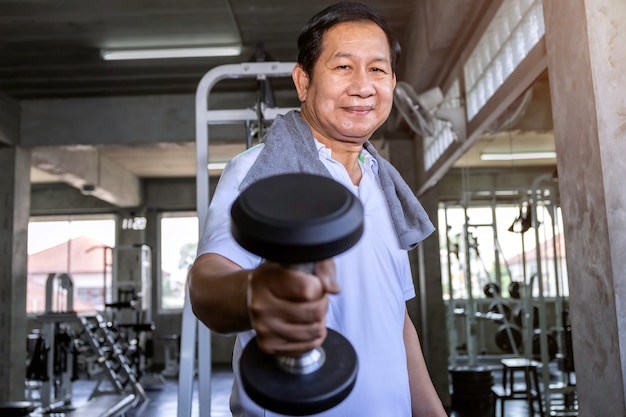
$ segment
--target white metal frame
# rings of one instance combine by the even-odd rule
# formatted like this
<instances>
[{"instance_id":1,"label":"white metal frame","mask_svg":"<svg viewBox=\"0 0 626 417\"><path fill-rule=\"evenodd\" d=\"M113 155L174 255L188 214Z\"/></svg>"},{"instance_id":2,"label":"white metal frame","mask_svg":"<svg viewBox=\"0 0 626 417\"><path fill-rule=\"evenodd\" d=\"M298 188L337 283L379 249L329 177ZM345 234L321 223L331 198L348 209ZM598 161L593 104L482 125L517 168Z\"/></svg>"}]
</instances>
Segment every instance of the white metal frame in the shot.
<instances>
[{"instance_id":1,"label":"white metal frame","mask_svg":"<svg viewBox=\"0 0 626 417\"><path fill-rule=\"evenodd\" d=\"M254 62L250 63L223 65L215 68L205 74L198 85L196 92L196 191L199 232L203 229L208 212L209 202L209 179L208 166L209 124L235 124L258 120L257 109L252 108L244 109L208 110L209 96L215 84L224 79L254 78L261 80L271 77L285 77L290 76L296 63L266 62ZM198 351L198 390L203 394L198 396L200 416L209 416L211 412L211 343L210 330L198 321L191 310L188 291L186 291L182 322L180 354L180 361L177 417L191 417L195 368L196 340L201 347ZM279 114L283 114L293 108L261 108L263 120L271 121Z\"/></svg>"}]
</instances>

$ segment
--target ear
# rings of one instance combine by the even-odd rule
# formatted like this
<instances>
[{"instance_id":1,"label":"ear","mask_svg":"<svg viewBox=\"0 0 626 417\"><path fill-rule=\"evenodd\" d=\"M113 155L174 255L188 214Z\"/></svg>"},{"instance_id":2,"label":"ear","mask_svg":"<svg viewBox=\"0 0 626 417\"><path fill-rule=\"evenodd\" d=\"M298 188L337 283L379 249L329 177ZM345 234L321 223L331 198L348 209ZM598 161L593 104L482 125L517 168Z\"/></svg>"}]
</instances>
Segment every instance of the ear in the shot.
<instances>
[{"instance_id":1,"label":"ear","mask_svg":"<svg viewBox=\"0 0 626 417\"><path fill-rule=\"evenodd\" d=\"M300 102L305 102L306 100L308 89L309 78L307 74L301 66L298 63L294 68L292 72L292 78L294 82Z\"/></svg>"}]
</instances>

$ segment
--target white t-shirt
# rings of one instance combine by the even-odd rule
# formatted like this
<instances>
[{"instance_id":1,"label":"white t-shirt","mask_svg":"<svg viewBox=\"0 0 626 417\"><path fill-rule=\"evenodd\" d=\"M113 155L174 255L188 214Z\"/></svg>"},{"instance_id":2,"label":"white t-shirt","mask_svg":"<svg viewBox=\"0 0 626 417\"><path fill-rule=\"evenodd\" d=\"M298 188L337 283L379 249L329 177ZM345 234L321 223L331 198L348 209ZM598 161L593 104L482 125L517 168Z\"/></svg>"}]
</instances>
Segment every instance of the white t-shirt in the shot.
<instances>
[{"instance_id":1,"label":"white t-shirt","mask_svg":"<svg viewBox=\"0 0 626 417\"><path fill-rule=\"evenodd\" d=\"M336 275L341 291L338 295L331 295L327 315L327 326L339 332L351 342L357 353L359 364L357 379L354 389L341 404L317 416L392 417L411 416L411 409L403 331L406 301L415 295L407 252L400 247L377 175L377 164L367 151L362 151L359 159L363 174L359 187L353 185L343 165L331 159L331 150L317 142L319 157L334 178L354 192L364 205L364 232L360 241L347 251L335 257ZM259 257L244 250L235 242L230 233L230 207L239 193L239 186L264 145L258 145L234 158L224 170L211 202L205 227L200 240L199 253L218 253L246 269L254 268L262 261ZM242 388L239 376L239 359L242 349L254 335L253 330L238 334L233 355L233 369L235 377L231 406L234 416L258 417L278 415L261 408L251 401Z\"/></svg>"}]
</instances>

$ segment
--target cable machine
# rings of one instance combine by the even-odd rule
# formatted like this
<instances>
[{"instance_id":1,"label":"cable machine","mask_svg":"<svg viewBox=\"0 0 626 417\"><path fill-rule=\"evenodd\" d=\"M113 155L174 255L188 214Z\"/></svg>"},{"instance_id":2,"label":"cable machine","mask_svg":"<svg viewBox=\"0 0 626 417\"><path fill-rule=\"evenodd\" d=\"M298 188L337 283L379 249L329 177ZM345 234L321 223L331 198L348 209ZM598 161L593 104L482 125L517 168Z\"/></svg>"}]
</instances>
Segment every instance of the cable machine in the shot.
<instances>
[{"instance_id":1,"label":"cable machine","mask_svg":"<svg viewBox=\"0 0 626 417\"><path fill-rule=\"evenodd\" d=\"M245 146L250 147L252 142L252 129L256 128L258 138L262 135L265 122L271 122L276 116L294 109L287 107L276 107L261 98L262 94L258 92L256 104L251 108L219 110L209 110L209 97L214 86L220 81L228 79L255 79L259 81L262 90L266 85L265 81L273 77L290 77L296 63L266 62L253 62L249 63L224 65L214 68L203 76L196 90L196 182L197 212L200 230L204 227L209 207L209 130L210 125L238 124L244 123L248 129ZM191 310L187 288L183 313L181 335L178 403L177 417L190 417L193 393L193 381L195 373L196 341L202 347L198 352L198 390L203 393L199 397L199 415L210 415L211 405L211 343L210 330L198 321Z\"/></svg>"},{"instance_id":2,"label":"cable machine","mask_svg":"<svg viewBox=\"0 0 626 417\"><path fill-rule=\"evenodd\" d=\"M492 220L477 220L468 214L468 208L481 205L476 200L471 206L465 197L457 210L462 220L456 222L457 233L451 237L452 223L450 206L444 206L444 216L446 227L447 266L449 293L448 319L450 338L450 363L452 367L460 363L477 368L493 359L515 357L538 361L543 391L543 404L546 415L576 415L576 405L575 382L570 381L574 371L571 350L571 332L567 317L566 272L562 264L564 255L559 224L558 197L553 174L536 177L530 188L514 191L521 212L507 231L520 235L521 251L508 259L503 253L497 224L496 211L498 199L494 193L482 205L491 207ZM490 353L477 347L479 325L494 321L501 324L496 335L496 344L504 354ZM478 249L479 238L473 234L481 228L493 228L493 242L481 235L482 243L494 248L493 264L488 269ZM486 314L481 310L483 300L476 298L481 286L486 297L492 299ZM510 300L501 298L500 289L508 284ZM457 351L461 343L465 354L461 356ZM561 372L556 376L553 371L556 365ZM459 288L461 277L465 286ZM509 265L512 258L516 259L515 264ZM462 318L460 327L456 317ZM452 268L455 260L458 270ZM459 297L455 292L465 293Z\"/></svg>"}]
</instances>

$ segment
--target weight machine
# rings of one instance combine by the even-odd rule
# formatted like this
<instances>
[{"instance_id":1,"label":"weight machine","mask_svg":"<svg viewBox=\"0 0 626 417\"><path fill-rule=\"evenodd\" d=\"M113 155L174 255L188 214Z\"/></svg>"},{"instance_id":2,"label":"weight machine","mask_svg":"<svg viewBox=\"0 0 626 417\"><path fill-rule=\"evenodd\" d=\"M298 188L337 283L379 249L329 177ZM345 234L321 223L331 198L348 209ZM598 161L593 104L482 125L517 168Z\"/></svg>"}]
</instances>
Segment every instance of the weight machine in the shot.
<instances>
[{"instance_id":1,"label":"weight machine","mask_svg":"<svg viewBox=\"0 0 626 417\"><path fill-rule=\"evenodd\" d=\"M270 77L290 77L296 63L266 62L253 62L249 63L224 65L214 68L203 76L196 90L196 182L197 212L201 231L205 224L209 205L209 174L208 170L209 158L209 125L237 124L245 123L248 128L246 146L251 147L253 135L251 130L255 127L257 136L261 137L265 122L271 122L277 115L285 113L295 108L268 106L266 100L261 100L258 93L255 107L243 109L209 110L209 97L214 86L220 81L228 79L256 79L264 86ZM199 397L199 415L210 415L211 405L211 339L210 330L197 320L191 309L187 288L182 318L177 417L190 417L194 384L196 352L196 341L202 348L197 351L199 372L198 381L198 390L203 393Z\"/></svg>"},{"instance_id":2,"label":"weight machine","mask_svg":"<svg viewBox=\"0 0 626 417\"><path fill-rule=\"evenodd\" d=\"M542 364L542 381L544 389L545 408L547 415L577 415L576 392L576 385L570 381L570 375L573 371L573 359L567 346L568 342L568 331L571 335L571 328L566 328L567 324L564 320L564 308L563 303L564 285L561 268L557 258L558 251L556 239L556 226L558 219L556 207L557 202L543 199L541 184L554 181L553 175L541 175L534 180L531 189L532 224L535 240L536 270L526 282L526 323L525 352L533 352L533 342L534 336L530 334L533 319L531 305L535 283L538 289L539 335L539 358ZM556 343L560 358L562 371L560 380L557 384L551 383L549 364L551 362L550 347L548 343L548 325L546 315L546 304L544 286L548 283L547 264L544 270L542 249L540 243L540 225L538 217L538 209L539 205L544 205L550 216L550 226L552 231L554 284L555 298L554 302ZM554 403L553 394L561 397L558 406ZM572 366L569 370L566 364L569 358Z\"/></svg>"},{"instance_id":3,"label":"weight machine","mask_svg":"<svg viewBox=\"0 0 626 417\"><path fill-rule=\"evenodd\" d=\"M575 383L570 382L573 371L573 361L571 357L571 336L566 314L564 271L561 262L562 248L557 240L559 235L558 198L553 175L541 175L535 179L529 189L518 190L520 213L508 230L518 233L521 240L521 265L510 266L503 254L497 234L495 211L495 200L490 201L493 213L493 221L486 224L471 224L467 214L467 204L462 204L464 219L459 241L455 246L448 229L446 233L450 294L448 320L450 336L450 364L456 364L459 358L456 353L459 337L454 317L459 315L458 302L464 302L463 315L467 360L469 366L479 366L476 345L476 330L479 320L483 322L493 321L494 316L476 311L476 297L480 280L479 271L487 278L487 285L483 286L486 296L494 299L493 304L497 305L505 302L499 296L499 290L503 285L502 278L505 272L511 280L509 287L511 297L517 304L513 311L511 325L505 321L497 335L511 347L504 356L522 357L541 362L540 374L544 392L544 409L548 415L575 415L576 410L575 397ZM494 277L488 271L477 250L477 242L473 241L470 229L475 230L482 226L494 228ZM463 270L467 295L466 300L454 300L452 260L455 253ZM556 359L561 370L556 381L550 367ZM528 253L526 249L526 238L534 241L534 249ZM445 227L449 228L448 210L446 206L445 215ZM515 334L510 334L511 326L515 326ZM564 398L563 403L559 398L560 394Z\"/></svg>"},{"instance_id":4,"label":"weight machine","mask_svg":"<svg viewBox=\"0 0 626 417\"><path fill-rule=\"evenodd\" d=\"M60 274L50 273L47 278L46 287L45 313L37 316L37 320L42 323L41 337L38 341L38 350L29 363L27 373L40 379L40 409L45 412L70 404L72 400L72 381L76 379L75 370L76 350L72 348L72 337L73 331L71 326L75 317L73 313L73 284L68 274ZM43 373L37 376L38 366ZM61 303L64 298L66 303L64 309ZM57 300L53 299L53 295L57 295Z\"/></svg>"},{"instance_id":5,"label":"weight machine","mask_svg":"<svg viewBox=\"0 0 626 417\"><path fill-rule=\"evenodd\" d=\"M68 417L77 417L97 414L103 417L121 416L129 409L145 401L146 396L135 372L125 354L114 329L98 313L94 316L79 316L73 310L73 282L67 273L49 273L46 285L46 313L37 316L37 320L42 323L42 330L31 355L27 368L27 379L39 380L39 405L33 412L37 415L55 413L62 413ZM81 341L89 343L94 352L100 356L99 361L114 390L106 393L111 395L99 397L98 385L85 405L77 408L72 405L72 382L77 379L77 356L82 345Z\"/></svg>"},{"instance_id":6,"label":"weight machine","mask_svg":"<svg viewBox=\"0 0 626 417\"><path fill-rule=\"evenodd\" d=\"M119 331L127 340L131 348L129 354L144 384L154 387L163 386L165 381L160 375L148 372L153 351L153 337L154 324L152 320L152 251L149 245L141 244L135 245L117 246L112 249L114 270L111 288L113 300L105 302L106 316L109 321L115 324Z\"/></svg>"}]
</instances>

